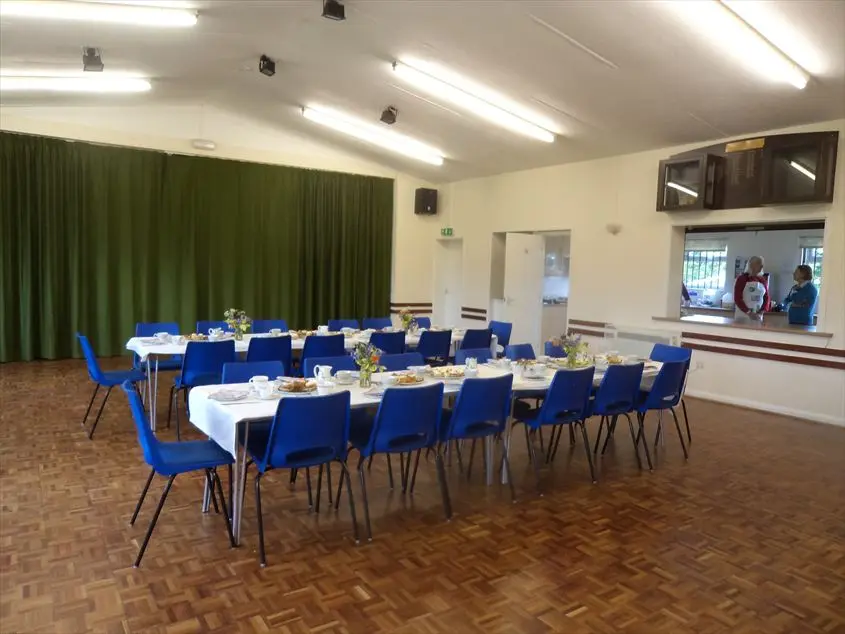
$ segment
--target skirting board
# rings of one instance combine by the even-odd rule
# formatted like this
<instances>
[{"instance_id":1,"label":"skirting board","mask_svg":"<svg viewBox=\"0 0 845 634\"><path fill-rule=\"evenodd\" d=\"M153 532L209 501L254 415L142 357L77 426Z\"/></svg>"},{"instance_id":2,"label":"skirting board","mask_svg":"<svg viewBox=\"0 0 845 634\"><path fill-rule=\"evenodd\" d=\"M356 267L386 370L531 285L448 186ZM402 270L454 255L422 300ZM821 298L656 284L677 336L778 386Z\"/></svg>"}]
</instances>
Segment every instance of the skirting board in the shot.
<instances>
[{"instance_id":1,"label":"skirting board","mask_svg":"<svg viewBox=\"0 0 845 634\"><path fill-rule=\"evenodd\" d=\"M688 389L684 393L694 398L752 409L810 421L841 426L845 426L845 419L832 415L808 412L764 403L747 399L730 397L718 394Z\"/></svg>"}]
</instances>

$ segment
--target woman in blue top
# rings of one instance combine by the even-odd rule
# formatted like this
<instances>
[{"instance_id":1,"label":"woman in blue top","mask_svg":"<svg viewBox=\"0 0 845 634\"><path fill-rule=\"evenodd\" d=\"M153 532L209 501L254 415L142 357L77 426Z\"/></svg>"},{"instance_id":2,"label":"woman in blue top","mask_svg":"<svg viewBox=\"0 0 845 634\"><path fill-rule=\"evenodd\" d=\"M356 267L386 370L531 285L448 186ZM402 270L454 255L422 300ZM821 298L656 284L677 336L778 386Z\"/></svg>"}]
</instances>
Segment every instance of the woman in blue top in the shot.
<instances>
[{"instance_id":1,"label":"woman in blue top","mask_svg":"<svg viewBox=\"0 0 845 634\"><path fill-rule=\"evenodd\" d=\"M808 265L802 264L797 267L794 273L795 284L786 298L785 303L788 307L788 319L790 324L803 325L813 325L815 310L818 294L818 289L812 284L813 274L812 268Z\"/></svg>"}]
</instances>

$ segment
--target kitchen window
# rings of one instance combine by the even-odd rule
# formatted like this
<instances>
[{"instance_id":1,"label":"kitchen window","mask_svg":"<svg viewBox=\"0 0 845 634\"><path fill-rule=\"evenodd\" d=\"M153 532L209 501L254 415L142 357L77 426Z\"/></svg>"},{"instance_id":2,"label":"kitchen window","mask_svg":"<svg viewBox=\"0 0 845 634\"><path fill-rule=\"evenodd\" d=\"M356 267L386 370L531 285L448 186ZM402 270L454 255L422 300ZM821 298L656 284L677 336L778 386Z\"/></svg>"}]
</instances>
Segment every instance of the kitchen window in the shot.
<instances>
[{"instance_id":1,"label":"kitchen window","mask_svg":"<svg viewBox=\"0 0 845 634\"><path fill-rule=\"evenodd\" d=\"M705 240L687 240L684 253L683 272L683 281L688 290L711 291L717 291L725 288L727 269L727 241Z\"/></svg>"},{"instance_id":2,"label":"kitchen window","mask_svg":"<svg viewBox=\"0 0 845 634\"><path fill-rule=\"evenodd\" d=\"M822 238L810 237L805 238L803 236L800 240L800 263L809 265L813 271L813 282L816 286L820 286L822 282L823 252Z\"/></svg>"}]
</instances>

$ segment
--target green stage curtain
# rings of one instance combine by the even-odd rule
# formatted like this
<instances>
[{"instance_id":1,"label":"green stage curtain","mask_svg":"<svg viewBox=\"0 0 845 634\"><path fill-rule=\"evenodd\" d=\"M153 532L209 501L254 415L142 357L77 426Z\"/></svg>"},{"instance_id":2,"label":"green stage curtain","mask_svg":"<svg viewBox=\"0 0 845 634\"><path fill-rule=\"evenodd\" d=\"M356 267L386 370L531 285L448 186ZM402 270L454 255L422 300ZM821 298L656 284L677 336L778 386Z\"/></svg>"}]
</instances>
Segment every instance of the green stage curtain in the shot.
<instances>
[{"instance_id":1,"label":"green stage curtain","mask_svg":"<svg viewBox=\"0 0 845 634\"><path fill-rule=\"evenodd\" d=\"M88 334L99 356L121 355L137 321L177 321L183 332L192 332L197 319L222 319L226 307L242 308L255 318L285 318L292 327L312 327L333 317L358 317L389 314L393 203L393 181L389 179L104 146L12 133L0 134L0 361L81 357L74 333Z\"/></svg>"}]
</instances>

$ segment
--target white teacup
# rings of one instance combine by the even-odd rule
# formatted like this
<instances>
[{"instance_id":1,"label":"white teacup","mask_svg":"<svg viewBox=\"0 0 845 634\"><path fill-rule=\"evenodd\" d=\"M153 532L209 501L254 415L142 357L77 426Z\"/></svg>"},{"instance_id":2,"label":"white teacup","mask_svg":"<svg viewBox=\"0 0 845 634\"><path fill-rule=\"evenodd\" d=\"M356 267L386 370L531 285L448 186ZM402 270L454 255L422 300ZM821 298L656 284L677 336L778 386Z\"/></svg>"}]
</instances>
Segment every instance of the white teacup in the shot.
<instances>
[{"instance_id":1,"label":"white teacup","mask_svg":"<svg viewBox=\"0 0 845 634\"><path fill-rule=\"evenodd\" d=\"M392 374L386 373L381 375L380 383L386 387L391 386L396 384L398 380L396 376Z\"/></svg>"},{"instance_id":2,"label":"white teacup","mask_svg":"<svg viewBox=\"0 0 845 634\"><path fill-rule=\"evenodd\" d=\"M255 390L259 398L265 399L269 399L273 396L274 388L274 383L267 381L254 384Z\"/></svg>"},{"instance_id":3,"label":"white teacup","mask_svg":"<svg viewBox=\"0 0 845 634\"><path fill-rule=\"evenodd\" d=\"M154 335L156 339L163 343L167 343L170 340L171 336L169 333L165 332L159 332Z\"/></svg>"},{"instance_id":4,"label":"white teacup","mask_svg":"<svg viewBox=\"0 0 845 634\"><path fill-rule=\"evenodd\" d=\"M281 336L282 332L282 330L278 328L271 328L269 332L270 335L275 337L280 336Z\"/></svg>"},{"instance_id":5,"label":"white teacup","mask_svg":"<svg viewBox=\"0 0 845 634\"><path fill-rule=\"evenodd\" d=\"M473 368L468 367L465 369L464 376L467 378L474 378L478 376L478 371L477 367L473 367Z\"/></svg>"},{"instance_id":6,"label":"white teacup","mask_svg":"<svg viewBox=\"0 0 845 634\"><path fill-rule=\"evenodd\" d=\"M320 335L327 335L329 331L328 326L326 325L319 325L317 329L317 334Z\"/></svg>"},{"instance_id":7,"label":"white teacup","mask_svg":"<svg viewBox=\"0 0 845 634\"><path fill-rule=\"evenodd\" d=\"M209 328L208 333L210 339L215 339L219 338L223 336L223 332L222 328Z\"/></svg>"},{"instance_id":8,"label":"white teacup","mask_svg":"<svg viewBox=\"0 0 845 634\"><path fill-rule=\"evenodd\" d=\"M514 361L510 363L510 368L515 377L523 376L523 366L518 363L518 362Z\"/></svg>"},{"instance_id":9,"label":"white teacup","mask_svg":"<svg viewBox=\"0 0 845 634\"><path fill-rule=\"evenodd\" d=\"M264 386L269 385L269 377L265 375L257 375L250 378L248 382L255 391L260 393L260 391Z\"/></svg>"},{"instance_id":10,"label":"white teacup","mask_svg":"<svg viewBox=\"0 0 845 634\"><path fill-rule=\"evenodd\" d=\"M505 357L502 358L497 360L496 363L499 368L504 369L510 369L512 366L512 362L508 359Z\"/></svg>"},{"instance_id":11,"label":"white teacup","mask_svg":"<svg viewBox=\"0 0 845 634\"><path fill-rule=\"evenodd\" d=\"M179 335L174 335L170 337L170 343L174 345L181 345L185 342L185 338Z\"/></svg>"},{"instance_id":12,"label":"white teacup","mask_svg":"<svg viewBox=\"0 0 845 634\"><path fill-rule=\"evenodd\" d=\"M539 377L544 376L545 372L545 367L538 365L530 365L524 367L524 376L529 377Z\"/></svg>"},{"instance_id":13,"label":"white teacup","mask_svg":"<svg viewBox=\"0 0 845 634\"><path fill-rule=\"evenodd\" d=\"M347 385L351 384L355 381L353 372L348 370L343 370L336 372L335 378L338 384L342 384Z\"/></svg>"},{"instance_id":14,"label":"white teacup","mask_svg":"<svg viewBox=\"0 0 845 634\"><path fill-rule=\"evenodd\" d=\"M318 382L316 391L319 396L324 396L332 393L334 388L332 384L328 383L324 383Z\"/></svg>"},{"instance_id":15,"label":"white teacup","mask_svg":"<svg viewBox=\"0 0 845 634\"><path fill-rule=\"evenodd\" d=\"M331 377L332 366L328 365L316 365L314 368L314 377L322 381L329 381Z\"/></svg>"},{"instance_id":16,"label":"white teacup","mask_svg":"<svg viewBox=\"0 0 845 634\"><path fill-rule=\"evenodd\" d=\"M467 370L476 370L478 363L477 358L471 357L467 357L465 360L465 366Z\"/></svg>"},{"instance_id":17,"label":"white teacup","mask_svg":"<svg viewBox=\"0 0 845 634\"><path fill-rule=\"evenodd\" d=\"M414 373L417 378L423 378L428 370L428 366L408 366L408 370Z\"/></svg>"}]
</instances>

